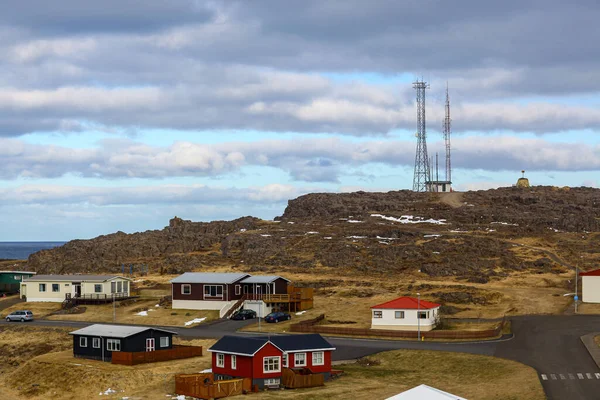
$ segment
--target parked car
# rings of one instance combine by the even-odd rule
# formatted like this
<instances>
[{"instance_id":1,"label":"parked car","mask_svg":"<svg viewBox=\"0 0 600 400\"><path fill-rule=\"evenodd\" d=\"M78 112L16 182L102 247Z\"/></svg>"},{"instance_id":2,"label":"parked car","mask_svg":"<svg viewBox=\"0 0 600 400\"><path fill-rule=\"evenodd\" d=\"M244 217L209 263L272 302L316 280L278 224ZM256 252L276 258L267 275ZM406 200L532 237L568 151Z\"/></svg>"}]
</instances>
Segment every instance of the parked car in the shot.
<instances>
[{"instance_id":1,"label":"parked car","mask_svg":"<svg viewBox=\"0 0 600 400\"><path fill-rule=\"evenodd\" d=\"M247 309L243 309L238 311L231 317L231 319L236 320L243 320L256 318L257 314L254 310Z\"/></svg>"},{"instance_id":2,"label":"parked car","mask_svg":"<svg viewBox=\"0 0 600 400\"><path fill-rule=\"evenodd\" d=\"M283 312L274 312L269 314L263 319L267 322L273 322L277 323L281 321L291 320L291 315L287 313Z\"/></svg>"},{"instance_id":3,"label":"parked car","mask_svg":"<svg viewBox=\"0 0 600 400\"><path fill-rule=\"evenodd\" d=\"M33 314L31 311L27 310L19 310L11 313L6 316L6 321L8 322L15 321L19 321L23 322L27 321L31 321L34 319Z\"/></svg>"}]
</instances>

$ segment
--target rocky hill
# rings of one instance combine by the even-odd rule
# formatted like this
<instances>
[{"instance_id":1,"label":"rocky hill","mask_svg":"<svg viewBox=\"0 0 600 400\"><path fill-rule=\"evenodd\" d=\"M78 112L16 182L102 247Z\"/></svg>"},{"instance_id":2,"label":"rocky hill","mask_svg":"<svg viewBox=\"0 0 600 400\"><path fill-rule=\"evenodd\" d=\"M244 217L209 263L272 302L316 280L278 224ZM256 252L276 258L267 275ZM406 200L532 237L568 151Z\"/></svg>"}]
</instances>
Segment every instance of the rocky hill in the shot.
<instances>
[{"instance_id":1,"label":"rocky hill","mask_svg":"<svg viewBox=\"0 0 600 400\"><path fill-rule=\"evenodd\" d=\"M30 256L27 264L39 272L118 272L122 263L147 263L153 271L172 272L206 268L216 265L229 265L252 270L336 268L347 273L401 275L420 271L431 276L451 276L475 282L483 282L508 275L513 271L560 271L582 261L591 265L600 261L600 189L585 188L527 187L457 193L439 194L398 191L383 193L309 194L290 201L282 216L273 221L263 221L252 217L206 223L192 222L175 218L162 230L131 234L119 232L89 240L72 241L56 249L41 251Z\"/></svg>"}]
</instances>

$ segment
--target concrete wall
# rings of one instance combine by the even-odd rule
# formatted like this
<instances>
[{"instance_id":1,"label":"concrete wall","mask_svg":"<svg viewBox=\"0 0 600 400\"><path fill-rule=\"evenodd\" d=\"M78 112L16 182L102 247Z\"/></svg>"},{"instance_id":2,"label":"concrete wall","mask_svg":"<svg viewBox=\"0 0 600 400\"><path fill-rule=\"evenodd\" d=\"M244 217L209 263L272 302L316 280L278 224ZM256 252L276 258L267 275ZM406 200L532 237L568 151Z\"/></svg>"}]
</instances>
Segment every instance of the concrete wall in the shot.
<instances>
[{"instance_id":1,"label":"concrete wall","mask_svg":"<svg viewBox=\"0 0 600 400\"><path fill-rule=\"evenodd\" d=\"M589 303L600 303L600 276L582 276L582 301Z\"/></svg>"},{"instance_id":2,"label":"concrete wall","mask_svg":"<svg viewBox=\"0 0 600 400\"><path fill-rule=\"evenodd\" d=\"M268 314L272 312L272 307L268 306L265 302L258 300L260 301L250 300L246 300L244 303L243 308L253 310L257 313L257 317L263 317L263 318Z\"/></svg>"},{"instance_id":3,"label":"concrete wall","mask_svg":"<svg viewBox=\"0 0 600 400\"><path fill-rule=\"evenodd\" d=\"M391 309L372 309L372 320L371 329L411 330L417 331L419 327L419 324L422 331L432 330L435 325L435 320L439 312L439 306L438 308L420 311L429 313L426 319L417 320L417 310L411 309L399 310ZM404 318L395 318L395 311L404 311ZM382 313L382 318L373 318L374 312L379 311Z\"/></svg>"}]
</instances>

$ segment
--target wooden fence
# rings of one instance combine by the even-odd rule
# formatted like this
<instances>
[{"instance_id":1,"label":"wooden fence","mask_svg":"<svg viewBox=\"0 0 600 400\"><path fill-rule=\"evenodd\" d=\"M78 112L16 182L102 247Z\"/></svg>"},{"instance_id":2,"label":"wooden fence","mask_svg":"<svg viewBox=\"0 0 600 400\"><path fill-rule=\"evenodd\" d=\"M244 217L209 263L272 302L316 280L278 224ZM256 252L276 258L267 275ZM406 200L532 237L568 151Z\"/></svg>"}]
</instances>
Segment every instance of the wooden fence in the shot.
<instances>
[{"instance_id":1,"label":"wooden fence","mask_svg":"<svg viewBox=\"0 0 600 400\"><path fill-rule=\"evenodd\" d=\"M252 382L250 378L245 378L214 381L214 377L212 373L201 373L197 374L183 374L175 376L175 391L177 395L183 395L195 398L208 399L214 399L238 395L250 392L252 388Z\"/></svg>"},{"instance_id":2,"label":"wooden fence","mask_svg":"<svg viewBox=\"0 0 600 400\"><path fill-rule=\"evenodd\" d=\"M324 374L315 374L311 372L308 368L304 368L301 370L295 370L288 368L283 368L282 373L282 382L284 387L289 388L306 388L320 386L324 386Z\"/></svg>"},{"instance_id":3,"label":"wooden fence","mask_svg":"<svg viewBox=\"0 0 600 400\"><path fill-rule=\"evenodd\" d=\"M202 346L184 346L174 345L172 349L161 350L142 352L112 352L112 358L111 362L114 364L127 365L131 366L139 364L174 360L202 356Z\"/></svg>"},{"instance_id":4,"label":"wooden fence","mask_svg":"<svg viewBox=\"0 0 600 400\"><path fill-rule=\"evenodd\" d=\"M300 322L290 326L290 332L315 333L334 335L369 336L382 337L386 337L414 339L418 339L418 331L383 330L375 329L367 329L344 327L334 327L323 325L316 325L326 317L322 314L313 319ZM428 339L483 339L495 337L500 335L505 324L505 318L503 318L499 324L493 329L474 331L448 330L437 330L421 332L421 337Z\"/></svg>"}]
</instances>

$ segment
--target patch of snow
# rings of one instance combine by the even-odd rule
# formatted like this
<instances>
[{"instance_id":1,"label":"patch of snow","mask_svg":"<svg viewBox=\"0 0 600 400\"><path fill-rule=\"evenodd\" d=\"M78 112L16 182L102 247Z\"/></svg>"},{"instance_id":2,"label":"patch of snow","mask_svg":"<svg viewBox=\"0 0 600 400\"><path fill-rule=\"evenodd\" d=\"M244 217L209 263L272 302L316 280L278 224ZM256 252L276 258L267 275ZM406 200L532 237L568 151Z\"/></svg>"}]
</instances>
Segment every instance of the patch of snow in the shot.
<instances>
[{"instance_id":1,"label":"patch of snow","mask_svg":"<svg viewBox=\"0 0 600 400\"><path fill-rule=\"evenodd\" d=\"M288 224L293 224L296 222L290 221L288 221Z\"/></svg>"},{"instance_id":2,"label":"patch of snow","mask_svg":"<svg viewBox=\"0 0 600 400\"><path fill-rule=\"evenodd\" d=\"M425 220L421 217L415 217L411 215L403 215L399 218L397 218L380 214L371 214L372 217L378 217L390 221L397 222L405 224L428 223L434 224L438 224L442 225L447 223L445 219L436 220L434 219L429 219Z\"/></svg>"},{"instance_id":3,"label":"patch of snow","mask_svg":"<svg viewBox=\"0 0 600 400\"><path fill-rule=\"evenodd\" d=\"M324 237L324 239L329 240L333 239L331 238L333 237Z\"/></svg>"},{"instance_id":4,"label":"patch of snow","mask_svg":"<svg viewBox=\"0 0 600 400\"><path fill-rule=\"evenodd\" d=\"M364 239L368 237L366 236L348 236L345 238L356 239Z\"/></svg>"},{"instance_id":5,"label":"patch of snow","mask_svg":"<svg viewBox=\"0 0 600 400\"><path fill-rule=\"evenodd\" d=\"M154 309L150 309L147 311L152 312L157 311Z\"/></svg>"},{"instance_id":6,"label":"patch of snow","mask_svg":"<svg viewBox=\"0 0 600 400\"><path fill-rule=\"evenodd\" d=\"M365 221L353 220L347 220L348 223L362 223Z\"/></svg>"},{"instance_id":7,"label":"patch of snow","mask_svg":"<svg viewBox=\"0 0 600 400\"><path fill-rule=\"evenodd\" d=\"M303 311L297 312L296 311L295 315L304 315L302 314L306 313L306 310Z\"/></svg>"},{"instance_id":8,"label":"patch of snow","mask_svg":"<svg viewBox=\"0 0 600 400\"><path fill-rule=\"evenodd\" d=\"M389 245L390 243L389 242L381 241L378 242L382 244Z\"/></svg>"},{"instance_id":9,"label":"patch of snow","mask_svg":"<svg viewBox=\"0 0 600 400\"><path fill-rule=\"evenodd\" d=\"M74 363L69 363L72 365L78 366L82 366L82 364Z\"/></svg>"},{"instance_id":10,"label":"patch of snow","mask_svg":"<svg viewBox=\"0 0 600 400\"><path fill-rule=\"evenodd\" d=\"M143 282L145 280L141 279L137 279L137 280L132 281L135 283Z\"/></svg>"},{"instance_id":11,"label":"patch of snow","mask_svg":"<svg viewBox=\"0 0 600 400\"><path fill-rule=\"evenodd\" d=\"M339 220L346 221L349 219L347 218L339 218Z\"/></svg>"},{"instance_id":12,"label":"patch of snow","mask_svg":"<svg viewBox=\"0 0 600 400\"><path fill-rule=\"evenodd\" d=\"M244 232L248 229L243 228L242 229L241 227L240 232Z\"/></svg>"},{"instance_id":13,"label":"patch of snow","mask_svg":"<svg viewBox=\"0 0 600 400\"><path fill-rule=\"evenodd\" d=\"M310 231L305 233L308 235L309 234L319 234L319 232L314 231Z\"/></svg>"},{"instance_id":14,"label":"patch of snow","mask_svg":"<svg viewBox=\"0 0 600 400\"><path fill-rule=\"evenodd\" d=\"M146 311L143 311L136 313L136 315L141 316L147 316L148 314L148 312Z\"/></svg>"},{"instance_id":15,"label":"patch of snow","mask_svg":"<svg viewBox=\"0 0 600 400\"><path fill-rule=\"evenodd\" d=\"M270 221L273 223L279 223L282 221Z\"/></svg>"},{"instance_id":16,"label":"patch of snow","mask_svg":"<svg viewBox=\"0 0 600 400\"><path fill-rule=\"evenodd\" d=\"M435 254L439 254L441 253L437 251L435 251L431 253Z\"/></svg>"},{"instance_id":17,"label":"patch of snow","mask_svg":"<svg viewBox=\"0 0 600 400\"><path fill-rule=\"evenodd\" d=\"M424 235L425 238L434 237L440 237L443 235L437 234L427 234L429 235Z\"/></svg>"},{"instance_id":18,"label":"patch of snow","mask_svg":"<svg viewBox=\"0 0 600 400\"><path fill-rule=\"evenodd\" d=\"M105 392L101 392L99 393L100 397L102 395L110 395L116 393L116 390L114 390L110 388L108 388Z\"/></svg>"},{"instance_id":19,"label":"patch of snow","mask_svg":"<svg viewBox=\"0 0 600 400\"><path fill-rule=\"evenodd\" d=\"M486 231L490 232L494 232L497 230L494 229L486 228Z\"/></svg>"},{"instance_id":20,"label":"patch of snow","mask_svg":"<svg viewBox=\"0 0 600 400\"><path fill-rule=\"evenodd\" d=\"M204 321L206 318L207 317L203 317L201 318L196 318L190 321L185 322L185 326L188 326L196 323L200 323Z\"/></svg>"},{"instance_id":21,"label":"patch of snow","mask_svg":"<svg viewBox=\"0 0 600 400\"><path fill-rule=\"evenodd\" d=\"M384 237L376 236L377 239L384 240L396 240L399 238Z\"/></svg>"},{"instance_id":22,"label":"patch of snow","mask_svg":"<svg viewBox=\"0 0 600 400\"><path fill-rule=\"evenodd\" d=\"M156 304L155 307L160 307L160 305L158 304Z\"/></svg>"},{"instance_id":23,"label":"patch of snow","mask_svg":"<svg viewBox=\"0 0 600 400\"><path fill-rule=\"evenodd\" d=\"M172 400L186 400L186 396L184 395L177 395L176 397L172 397Z\"/></svg>"},{"instance_id":24,"label":"patch of snow","mask_svg":"<svg viewBox=\"0 0 600 400\"><path fill-rule=\"evenodd\" d=\"M469 233L470 231L453 230L451 230L448 232L455 233Z\"/></svg>"},{"instance_id":25,"label":"patch of snow","mask_svg":"<svg viewBox=\"0 0 600 400\"><path fill-rule=\"evenodd\" d=\"M207 368L209 369L205 369L199 372L200 373L212 373L212 368Z\"/></svg>"},{"instance_id":26,"label":"patch of snow","mask_svg":"<svg viewBox=\"0 0 600 400\"><path fill-rule=\"evenodd\" d=\"M519 226L519 225L514 223L500 222L492 222L489 224L496 224L508 226Z\"/></svg>"},{"instance_id":27,"label":"patch of snow","mask_svg":"<svg viewBox=\"0 0 600 400\"><path fill-rule=\"evenodd\" d=\"M265 237L269 237L272 235L268 234L262 234L260 236Z\"/></svg>"}]
</instances>

